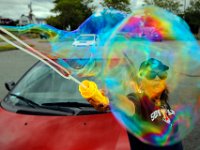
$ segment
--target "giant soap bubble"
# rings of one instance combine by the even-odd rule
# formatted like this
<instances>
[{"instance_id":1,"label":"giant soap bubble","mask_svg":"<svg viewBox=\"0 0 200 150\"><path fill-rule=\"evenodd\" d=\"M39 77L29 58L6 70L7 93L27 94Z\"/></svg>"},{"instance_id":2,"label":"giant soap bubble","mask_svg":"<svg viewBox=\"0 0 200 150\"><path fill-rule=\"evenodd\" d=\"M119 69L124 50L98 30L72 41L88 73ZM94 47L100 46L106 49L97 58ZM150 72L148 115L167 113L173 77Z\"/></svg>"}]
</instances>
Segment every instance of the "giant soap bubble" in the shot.
<instances>
[{"instance_id":1,"label":"giant soap bubble","mask_svg":"<svg viewBox=\"0 0 200 150\"><path fill-rule=\"evenodd\" d=\"M61 30L49 25L45 24L31 24L23 26L4 26L2 27L13 33L18 37L19 37L25 42L30 45L35 46L33 47L44 55L51 59L57 60L57 63L66 68L73 74L81 74L89 68L90 71L93 68L94 64L93 60L98 58L102 56L102 46L106 40L107 36L104 35L109 35L110 31L124 19L128 15L120 11L112 9L103 9L93 14L82 23L76 30L70 31ZM76 62L81 66L87 66L82 70L76 69L72 69L68 64L68 62L64 59L74 59L81 60L91 58L89 62L81 61Z\"/></svg>"},{"instance_id":2,"label":"giant soap bubble","mask_svg":"<svg viewBox=\"0 0 200 150\"><path fill-rule=\"evenodd\" d=\"M170 145L178 142L188 135L193 128L198 118L199 103L200 97L200 51L199 46L188 26L181 18L167 11L157 7L147 6L146 7L138 8L113 31L104 47L104 58L108 61L104 67L104 72L101 79L105 81L106 85L110 91L111 97L111 110L119 121L126 127L128 131L141 140L146 143L159 146Z\"/></svg>"}]
</instances>

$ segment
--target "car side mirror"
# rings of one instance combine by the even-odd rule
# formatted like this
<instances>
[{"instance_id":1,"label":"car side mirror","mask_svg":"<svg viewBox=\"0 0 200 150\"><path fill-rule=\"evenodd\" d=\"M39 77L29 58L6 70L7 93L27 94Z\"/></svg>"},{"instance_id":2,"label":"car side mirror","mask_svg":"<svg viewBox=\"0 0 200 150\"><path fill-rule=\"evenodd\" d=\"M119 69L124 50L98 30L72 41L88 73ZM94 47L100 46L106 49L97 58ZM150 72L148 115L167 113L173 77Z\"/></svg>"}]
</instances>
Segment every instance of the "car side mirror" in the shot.
<instances>
[{"instance_id":1,"label":"car side mirror","mask_svg":"<svg viewBox=\"0 0 200 150\"><path fill-rule=\"evenodd\" d=\"M15 84L15 82L13 81L8 81L10 82L6 82L5 85L6 89L9 91L10 91L14 88Z\"/></svg>"}]
</instances>

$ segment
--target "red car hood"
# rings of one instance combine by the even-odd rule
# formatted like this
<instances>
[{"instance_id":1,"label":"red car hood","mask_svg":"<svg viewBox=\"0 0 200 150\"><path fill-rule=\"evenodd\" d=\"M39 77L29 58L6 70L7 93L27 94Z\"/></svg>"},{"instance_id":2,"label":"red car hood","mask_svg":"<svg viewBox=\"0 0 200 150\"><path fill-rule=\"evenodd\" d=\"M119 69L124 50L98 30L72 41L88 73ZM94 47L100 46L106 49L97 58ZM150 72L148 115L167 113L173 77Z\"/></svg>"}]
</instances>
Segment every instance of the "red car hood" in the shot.
<instances>
[{"instance_id":1,"label":"red car hood","mask_svg":"<svg viewBox=\"0 0 200 150\"><path fill-rule=\"evenodd\" d=\"M92 115L72 116L48 116L32 115L18 114L4 110L5 109L0 108L0 149L3 150L42 150L82 150L103 149L107 150L110 149L125 150L130 148L126 131L116 120L111 113L99 114Z\"/></svg>"}]
</instances>

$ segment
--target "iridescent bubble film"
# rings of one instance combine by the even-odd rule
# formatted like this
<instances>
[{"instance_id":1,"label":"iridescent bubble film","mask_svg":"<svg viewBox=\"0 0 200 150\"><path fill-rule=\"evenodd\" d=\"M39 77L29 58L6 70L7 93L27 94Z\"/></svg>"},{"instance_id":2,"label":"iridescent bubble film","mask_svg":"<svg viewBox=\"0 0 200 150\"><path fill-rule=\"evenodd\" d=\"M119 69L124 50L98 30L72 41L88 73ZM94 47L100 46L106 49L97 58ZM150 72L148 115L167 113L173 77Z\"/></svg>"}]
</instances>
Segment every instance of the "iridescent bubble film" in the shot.
<instances>
[{"instance_id":1,"label":"iridescent bubble film","mask_svg":"<svg viewBox=\"0 0 200 150\"><path fill-rule=\"evenodd\" d=\"M111 110L116 117L127 129L132 134L144 142L149 144L162 146L177 143L190 133L199 117L200 97L200 49L198 44L185 21L173 14L167 11L156 7L149 6L140 8L134 10L132 14L128 15L119 11L113 10L103 10L91 16L74 31L68 31L60 30L48 25L41 25L35 24L19 27L4 26L4 28L10 31L37 50L69 71L71 75L80 76L94 76L101 74L99 79L106 84L111 105ZM73 59L77 61L72 65L68 59ZM103 64L96 59L100 60L104 59Z\"/></svg>"},{"instance_id":2,"label":"iridescent bubble film","mask_svg":"<svg viewBox=\"0 0 200 150\"><path fill-rule=\"evenodd\" d=\"M160 8L151 6L148 6L136 9L127 17L115 30L111 32L103 50L103 55L107 61L104 66L102 78L105 82L108 89L111 95L111 109L116 117L127 129L131 133L142 141L149 144L161 146L167 145L171 145L178 142L188 135L193 128L198 118L199 109L200 93L200 49L198 43L194 37L185 21L173 14Z\"/></svg>"},{"instance_id":3,"label":"iridescent bubble film","mask_svg":"<svg viewBox=\"0 0 200 150\"><path fill-rule=\"evenodd\" d=\"M13 33L18 37L28 44L32 46L46 56L51 59L57 60L57 63L69 69L74 74L82 74L85 70L81 70L74 69L68 65L65 59L71 58L78 59L86 59L91 58L87 63L84 61L77 61L78 64L84 66L87 64L87 67L82 67L86 69L87 68L92 69L94 65L91 61L98 58L102 57L102 46L106 41L106 39L115 26L117 26L128 15L124 13L117 10L111 9L104 9L93 14L80 25L77 29L73 31L69 31L61 30L49 25L45 24L33 24L22 26L2 26Z\"/></svg>"}]
</instances>

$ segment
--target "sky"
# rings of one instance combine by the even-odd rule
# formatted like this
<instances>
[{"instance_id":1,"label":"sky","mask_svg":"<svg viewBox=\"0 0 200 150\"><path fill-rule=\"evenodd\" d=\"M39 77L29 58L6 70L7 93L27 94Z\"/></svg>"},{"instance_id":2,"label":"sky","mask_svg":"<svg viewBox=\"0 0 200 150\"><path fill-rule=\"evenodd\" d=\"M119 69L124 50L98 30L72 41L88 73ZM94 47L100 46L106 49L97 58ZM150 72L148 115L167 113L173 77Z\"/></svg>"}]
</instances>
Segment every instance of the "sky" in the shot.
<instances>
[{"instance_id":1,"label":"sky","mask_svg":"<svg viewBox=\"0 0 200 150\"><path fill-rule=\"evenodd\" d=\"M19 19L22 14L28 15L29 11L28 5L30 2L30 0L4 0L0 0L0 16L6 18L10 18L15 20ZM33 13L36 17L37 18L45 18L53 14L53 13L50 12L51 9L54 8L53 0L31 0L32 1L32 5Z\"/></svg>"},{"instance_id":2,"label":"sky","mask_svg":"<svg viewBox=\"0 0 200 150\"><path fill-rule=\"evenodd\" d=\"M10 18L15 20L19 19L22 14L28 15L29 11L28 4L32 1L32 5L33 13L36 17L37 18L45 18L49 16L54 15L50 10L53 8L54 8L53 0L4 0L0 0L0 16L6 18ZM140 6L143 2L143 0L131 0L131 7L138 6ZM99 6L99 2L103 0L93 0L94 2L88 6L94 5ZM190 0L186 0L188 4L189 1ZM179 1L183 2L183 0L181 0Z\"/></svg>"},{"instance_id":3,"label":"sky","mask_svg":"<svg viewBox=\"0 0 200 150\"><path fill-rule=\"evenodd\" d=\"M10 18L15 20L19 19L22 14L27 15L28 15L29 11L28 4L32 1L32 5L33 13L36 17L37 18L45 18L53 14L53 13L49 11L53 8L54 8L53 0L4 0L0 0L0 16L6 18ZM134 5L136 1L139 6L142 0L131 0L133 5ZM94 0L93 4L99 6L98 3L103 0Z\"/></svg>"}]
</instances>

